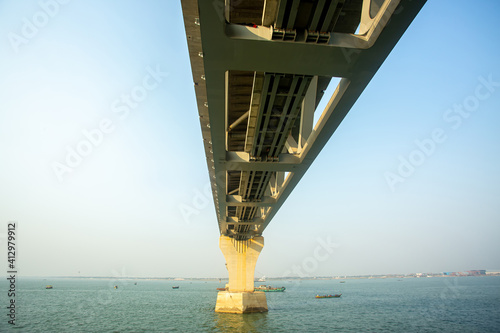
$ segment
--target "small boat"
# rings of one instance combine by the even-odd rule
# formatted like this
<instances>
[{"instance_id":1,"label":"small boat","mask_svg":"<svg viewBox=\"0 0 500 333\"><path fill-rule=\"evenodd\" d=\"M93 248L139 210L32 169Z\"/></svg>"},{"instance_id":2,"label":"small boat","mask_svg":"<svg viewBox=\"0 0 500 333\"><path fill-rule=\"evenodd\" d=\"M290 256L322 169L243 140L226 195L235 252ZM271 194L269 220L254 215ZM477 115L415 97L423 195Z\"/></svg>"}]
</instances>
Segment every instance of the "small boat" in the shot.
<instances>
[{"instance_id":1,"label":"small boat","mask_svg":"<svg viewBox=\"0 0 500 333\"><path fill-rule=\"evenodd\" d=\"M179 286L172 286L172 289L179 289Z\"/></svg>"},{"instance_id":2,"label":"small boat","mask_svg":"<svg viewBox=\"0 0 500 333\"><path fill-rule=\"evenodd\" d=\"M341 297L342 294L336 294L332 295L316 295L315 298L337 298Z\"/></svg>"},{"instance_id":3,"label":"small boat","mask_svg":"<svg viewBox=\"0 0 500 333\"><path fill-rule=\"evenodd\" d=\"M340 281L340 283L345 283L345 281Z\"/></svg>"},{"instance_id":4,"label":"small boat","mask_svg":"<svg viewBox=\"0 0 500 333\"><path fill-rule=\"evenodd\" d=\"M47 289L53 289L53 286L52 285L48 285L44 288Z\"/></svg>"},{"instance_id":5,"label":"small boat","mask_svg":"<svg viewBox=\"0 0 500 333\"><path fill-rule=\"evenodd\" d=\"M286 288L284 287L273 287L264 285L260 285L260 286L255 288L254 290L256 291L271 292L281 292L285 291Z\"/></svg>"},{"instance_id":6,"label":"small boat","mask_svg":"<svg viewBox=\"0 0 500 333\"><path fill-rule=\"evenodd\" d=\"M114 289L118 289L118 286L116 285L115 284Z\"/></svg>"},{"instance_id":7,"label":"small boat","mask_svg":"<svg viewBox=\"0 0 500 333\"><path fill-rule=\"evenodd\" d=\"M219 291L225 291L228 289L226 288L215 288Z\"/></svg>"}]
</instances>

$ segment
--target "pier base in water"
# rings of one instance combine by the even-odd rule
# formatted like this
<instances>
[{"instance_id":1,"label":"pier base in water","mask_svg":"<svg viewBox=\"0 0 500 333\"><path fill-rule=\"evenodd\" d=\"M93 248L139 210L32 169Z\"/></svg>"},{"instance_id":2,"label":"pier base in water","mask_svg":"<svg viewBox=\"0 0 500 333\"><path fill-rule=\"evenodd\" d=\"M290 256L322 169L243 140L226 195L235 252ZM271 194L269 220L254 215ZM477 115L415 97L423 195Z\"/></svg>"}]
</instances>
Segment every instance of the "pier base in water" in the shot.
<instances>
[{"instance_id":1,"label":"pier base in water","mask_svg":"<svg viewBox=\"0 0 500 333\"><path fill-rule=\"evenodd\" d=\"M225 290L218 293L217 301L215 311L223 313L241 313L264 312L268 311L266 296L264 292L254 292L254 273L257 260L264 245L264 238L260 236L245 240L236 240L227 236L220 236L220 248L224 255L229 275L229 280Z\"/></svg>"},{"instance_id":2,"label":"pier base in water","mask_svg":"<svg viewBox=\"0 0 500 333\"><path fill-rule=\"evenodd\" d=\"M264 292L236 292L222 291L218 293L216 306L215 311L222 313L235 313L240 314L244 313L267 312L268 310L266 296Z\"/></svg>"}]
</instances>

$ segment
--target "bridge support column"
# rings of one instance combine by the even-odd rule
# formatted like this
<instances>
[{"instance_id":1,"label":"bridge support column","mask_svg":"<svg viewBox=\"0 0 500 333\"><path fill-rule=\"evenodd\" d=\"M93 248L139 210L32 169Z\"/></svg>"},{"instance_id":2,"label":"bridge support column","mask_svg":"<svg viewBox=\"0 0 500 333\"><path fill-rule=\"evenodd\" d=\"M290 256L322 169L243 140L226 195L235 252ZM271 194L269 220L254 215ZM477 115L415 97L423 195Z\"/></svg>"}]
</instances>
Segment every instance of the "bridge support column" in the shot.
<instances>
[{"instance_id":1,"label":"bridge support column","mask_svg":"<svg viewBox=\"0 0 500 333\"><path fill-rule=\"evenodd\" d=\"M264 238L260 236L245 241L241 240L240 241L226 236L220 236L220 248L226 260L226 264L229 275L229 282L226 286L227 290L218 293L217 301L215 311L225 313L240 313L263 312L268 311L266 297L264 292L254 292L254 273L257 260L260 253L264 245Z\"/></svg>"}]
</instances>

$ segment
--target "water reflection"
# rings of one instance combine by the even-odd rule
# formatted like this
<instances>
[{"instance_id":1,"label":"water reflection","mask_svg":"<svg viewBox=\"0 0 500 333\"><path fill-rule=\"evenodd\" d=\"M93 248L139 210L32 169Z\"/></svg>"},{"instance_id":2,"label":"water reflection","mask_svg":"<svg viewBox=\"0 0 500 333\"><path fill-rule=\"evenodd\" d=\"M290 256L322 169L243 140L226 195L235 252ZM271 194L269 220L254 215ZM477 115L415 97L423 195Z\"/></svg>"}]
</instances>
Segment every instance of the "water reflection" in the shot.
<instances>
[{"instance_id":1,"label":"water reflection","mask_svg":"<svg viewBox=\"0 0 500 333\"><path fill-rule=\"evenodd\" d=\"M265 332L269 331L268 326L268 314L266 313L235 314L231 314L217 313L214 312L214 324L215 332Z\"/></svg>"}]
</instances>

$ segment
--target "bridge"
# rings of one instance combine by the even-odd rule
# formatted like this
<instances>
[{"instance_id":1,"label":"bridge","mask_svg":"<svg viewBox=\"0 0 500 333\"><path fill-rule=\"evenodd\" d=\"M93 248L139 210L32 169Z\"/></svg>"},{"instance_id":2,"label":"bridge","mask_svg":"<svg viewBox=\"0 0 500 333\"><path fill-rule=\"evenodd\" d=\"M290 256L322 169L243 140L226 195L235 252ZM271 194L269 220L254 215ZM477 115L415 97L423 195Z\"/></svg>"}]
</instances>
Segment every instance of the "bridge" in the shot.
<instances>
[{"instance_id":1,"label":"bridge","mask_svg":"<svg viewBox=\"0 0 500 333\"><path fill-rule=\"evenodd\" d=\"M229 278L225 291L218 292L216 312L239 313L268 311L264 292L254 292L254 272L257 259L264 245L263 232L277 212L344 118L424 4L424 0L181 0L204 147L220 234L219 244L226 260ZM325 109L316 109L330 84L337 85ZM391 98L389 92L380 98Z\"/></svg>"}]
</instances>

